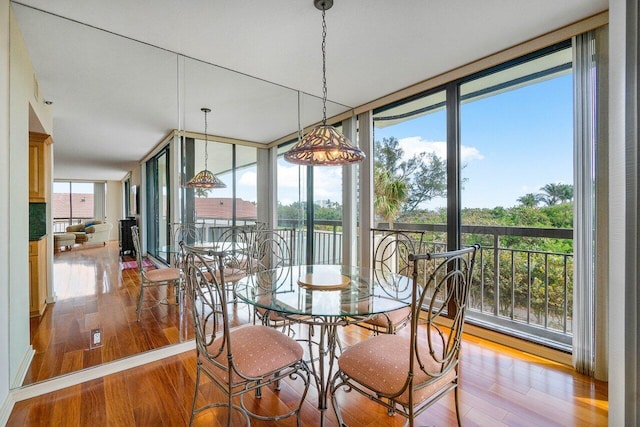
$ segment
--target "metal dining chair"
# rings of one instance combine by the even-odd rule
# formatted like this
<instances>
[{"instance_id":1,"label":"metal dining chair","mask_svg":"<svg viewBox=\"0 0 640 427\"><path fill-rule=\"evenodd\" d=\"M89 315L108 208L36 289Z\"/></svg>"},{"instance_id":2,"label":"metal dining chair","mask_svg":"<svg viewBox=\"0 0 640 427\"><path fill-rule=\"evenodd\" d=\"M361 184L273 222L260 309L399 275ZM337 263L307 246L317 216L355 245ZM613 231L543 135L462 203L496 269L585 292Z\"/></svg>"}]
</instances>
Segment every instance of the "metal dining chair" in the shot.
<instances>
[{"instance_id":1,"label":"metal dining chair","mask_svg":"<svg viewBox=\"0 0 640 427\"><path fill-rule=\"evenodd\" d=\"M254 262L247 253L249 245L247 235L243 227L230 227L223 229L217 241L220 250L224 252L224 284L227 291L231 292L233 298L232 301L237 304L236 288L238 281L246 277L250 270L249 262Z\"/></svg>"},{"instance_id":2,"label":"metal dining chair","mask_svg":"<svg viewBox=\"0 0 640 427\"><path fill-rule=\"evenodd\" d=\"M249 262L246 264L249 268L249 273L253 281L258 277L264 278L263 273L268 270L274 270L280 267L284 267L293 265L295 235L295 229L269 229L263 228L254 230L248 239L250 243L250 247L247 253ZM265 325L273 327L280 327L285 331L288 327L290 332L294 332L290 330L291 320L283 318L280 314L266 310L257 306L254 308L254 324L258 321ZM283 277L269 276L269 280L273 282L279 282ZM287 269L283 269L279 274L288 274L291 272Z\"/></svg>"},{"instance_id":3,"label":"metal dining chair","mask_svg":"<svg viewBox=\"0 0 640 427\"><path fill-rule=\"evenodd\" d=\"M137 261L137 265L141 281L141 286L136 310L137 314L137 321L140 322L141 318L141 313L143 309L150 309L161 304L176 305L180 305L180 298L182 278L179 268L166 268L147 270L144 267L138 226L133 225L131 228ZM171 285L174 289L173 302L169 302L169 297L168 289ZM167 288L166 294L161 297L160 290L161 286ZM155 296L153 292L148 289L156 288L159 296ZM146 305L144 303L152 303ZM145 293L147 296L145 300Z\"/></svg>"},{"instance_id":4,"label":"metal dining chair","mask_svg":"<svg viewBox=\"0 0 640 427\"><path fill-rule=\"evenodd\" d=\"M405 280L392 283L384 279L391 276L385 273L392 273L411 278L414 264L409 261L409 255L421 252L425 232L417 231L395 230L372 229L372 233L374 244L372 263L374 274L382 276L380 282L387 283L383 289L389 293L391 297L403 291L398 287L407 286L410 282ZM358 323L360 327L370 330L375 334L385 333L394 334L409 323L411 312L410 307L399 309L379 314L364 322Z\"/></svg>"},{"instance_id":5,"label":"metal dining chair","mask_svg":"<svg viewBox=\"0 0 640 427\"><path fill-rule=\"evenodd\" d=\"M183 266L186 277L186 291L193 316L197 351L197 372L190 424L193 425L196 414L211 408L228 407L226 425L230 426L235 423L232 416L233 410L240 411L249 426L251 418L274 421L295 415L300 426L299 414L310 384L310 372L303 359L304 351L300 344L278 330L262 325L248 325L230 329L224 283L225 253L189 247L183 241L181 245L184 251ZM280 382L288 378L293 381L300 380L305 383L299 401L290 411L276 415L261 415L248 408L244 401L245 394L273 384L278 391ZM198 405L200 388L204 375L224 393L226 400Z\"/></svg>"},{"instance_id":6,"label":"metal dining chair","mask_svg":"<svg viewBox=\"0 0 640 427\"><path fill-rule=\"evenodd\" d=\"M339 405L338 390L344 388L348 391L354 390L386 408L391 416L398 413L407 418L407 424L413 427L415 418L452 389L455 395L455 408L458 424L460 426L459 394L458 389L460 352L463 326L478 244L468 248L451 252L410 255L409 259L413 265L412 273L411 334L383 334L372 336L346 349L338 359L338 370L332 379L330 388L334 409L340 426L345 426ZM452 318L448 320L449 327L443 325L445 314Z\"/></svg>"}]
</instances>

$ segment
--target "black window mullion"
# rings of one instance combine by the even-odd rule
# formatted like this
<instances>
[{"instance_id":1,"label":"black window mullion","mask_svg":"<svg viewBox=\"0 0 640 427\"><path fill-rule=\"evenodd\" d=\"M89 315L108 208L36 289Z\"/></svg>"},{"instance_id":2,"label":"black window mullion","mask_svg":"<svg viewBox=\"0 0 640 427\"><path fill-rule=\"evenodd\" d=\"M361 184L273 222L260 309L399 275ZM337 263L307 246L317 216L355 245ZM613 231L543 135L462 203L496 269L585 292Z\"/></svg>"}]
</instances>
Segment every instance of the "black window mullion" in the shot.
<instances>
[{"instance_id":1,"label":"black window mullion","mask_svg":"<svg viewBox=\"0 0 640 427\"><path fill-rule=\"evenodd\" d=\"M313 167L309 166L307 168L307 197L306 216L307 228L306 251L306 264L309 265L314 263L314 196L313 190L314 184L314 176Z\"/></svg>"},{"instance_id":2,"label":"black window mullion","mask_svg":"<svg viewBox=\"0 0 640 427\"><path fill-rule=\"evenodd\" d=\"M460 101L459 97L460 95L459 84L455 83L451 83L446 87L447 147L447 251L458 250L461 246L461 215L460 182L461 177L460 168ZM453 297L448 304L447 311L448 317L453 318L456 314L457 308Z\"/></svg>"}]
</instances>

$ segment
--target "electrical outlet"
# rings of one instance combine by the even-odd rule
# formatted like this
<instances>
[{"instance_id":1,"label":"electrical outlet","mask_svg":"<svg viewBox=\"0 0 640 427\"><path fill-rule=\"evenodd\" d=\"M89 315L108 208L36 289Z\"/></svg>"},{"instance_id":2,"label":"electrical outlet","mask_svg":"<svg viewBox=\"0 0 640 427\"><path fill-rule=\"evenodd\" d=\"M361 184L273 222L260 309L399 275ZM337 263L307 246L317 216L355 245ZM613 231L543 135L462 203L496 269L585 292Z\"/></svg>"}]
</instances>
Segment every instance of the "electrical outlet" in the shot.
<instances>
[{"instance_id":1,"label":"electrical outlet","mask_svg":"<svg viewBox=\"0 0 640 427\"><path fill-rule=\"evenodd\" d=\"M102 345L102 328L94 328L96 329L91 329L90 338L90 348L94 348L99 347Z\"/></svg>"}]
</instances>

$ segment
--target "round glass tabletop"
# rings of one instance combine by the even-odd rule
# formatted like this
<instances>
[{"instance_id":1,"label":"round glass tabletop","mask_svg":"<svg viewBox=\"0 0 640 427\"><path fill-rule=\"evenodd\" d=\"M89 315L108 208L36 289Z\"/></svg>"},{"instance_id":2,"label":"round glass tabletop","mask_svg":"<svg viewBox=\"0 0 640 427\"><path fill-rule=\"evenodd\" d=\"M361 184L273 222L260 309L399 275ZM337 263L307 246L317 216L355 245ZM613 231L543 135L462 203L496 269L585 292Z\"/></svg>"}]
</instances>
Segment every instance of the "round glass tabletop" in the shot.
<instances>
[{"instance_id":1,"label":"round glass tabletop","mask_svg":"<svg viewBox=\"0 0 640 427\"><path fill-rule=\"evenodd\" d=\"M296 265L268 270L246 277L238 282L235 293L242 301L261 308L290 315L313 316L368 316L405 307L411 303L411 278L386 271L336 265Z\"/></svg>"}]
</instances>

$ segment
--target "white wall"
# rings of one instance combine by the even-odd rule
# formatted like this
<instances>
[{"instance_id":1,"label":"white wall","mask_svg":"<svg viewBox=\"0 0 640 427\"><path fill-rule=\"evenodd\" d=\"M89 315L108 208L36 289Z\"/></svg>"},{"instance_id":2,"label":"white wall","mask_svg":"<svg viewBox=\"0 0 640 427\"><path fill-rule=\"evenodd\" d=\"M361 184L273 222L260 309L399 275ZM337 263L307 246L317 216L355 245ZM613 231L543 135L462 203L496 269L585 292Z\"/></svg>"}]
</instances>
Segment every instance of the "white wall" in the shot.
<instances>
[{"instance_id":1,"label":"white wall","mask_svg":"<svg viewBox=\"0 0 640 427\"><path fill-rule=\"evenodd\" d=\"M123 199L122 195L123 189L123 185L121 181L107 181L106 186L106 206L105 213L107 222L112 223L113 227L110 234L110 240L119 240L119 225L118 220L123 219L122 215L123 209Z\"/></svg>"},{"instance_id":2,"label":"white wall","mask_svg":"<svg viewBox=\"0 0 640 427\"><path fill-rule=\"evenodd\" d=\"M10 183L7 200L10 207L8 214L9 222L8 242L9 246L8 258L9 288L9 315L11 320L9 327L9 373L10 385L17 386L20 380L19 376L30 354L29 317L28 234L29 227L28 214L28 158L29 106L31 105L46 133L52 134L52 121L49 109L43 102L43 98L36 89L35 74L29 58L27 49L11 9L10 15L9 106L9 145L8 164Z\"/></svg>"},{"instance_id":3,"label":"white wall","mask_svg":"<svg viewBox=\"0 0 640 427\"><path fill-rule=\"evenodd\" d=\"M9 91L9 0L0 0L0 235L7 236L9 231L9 204L7 203L9 190L9 101L7 95ZM0 425L3 425L8 417L8 398L10 382L9 369L9 262L8 258L9 248L9 240L0 238Z\"/></svg>"}]
</instances>

